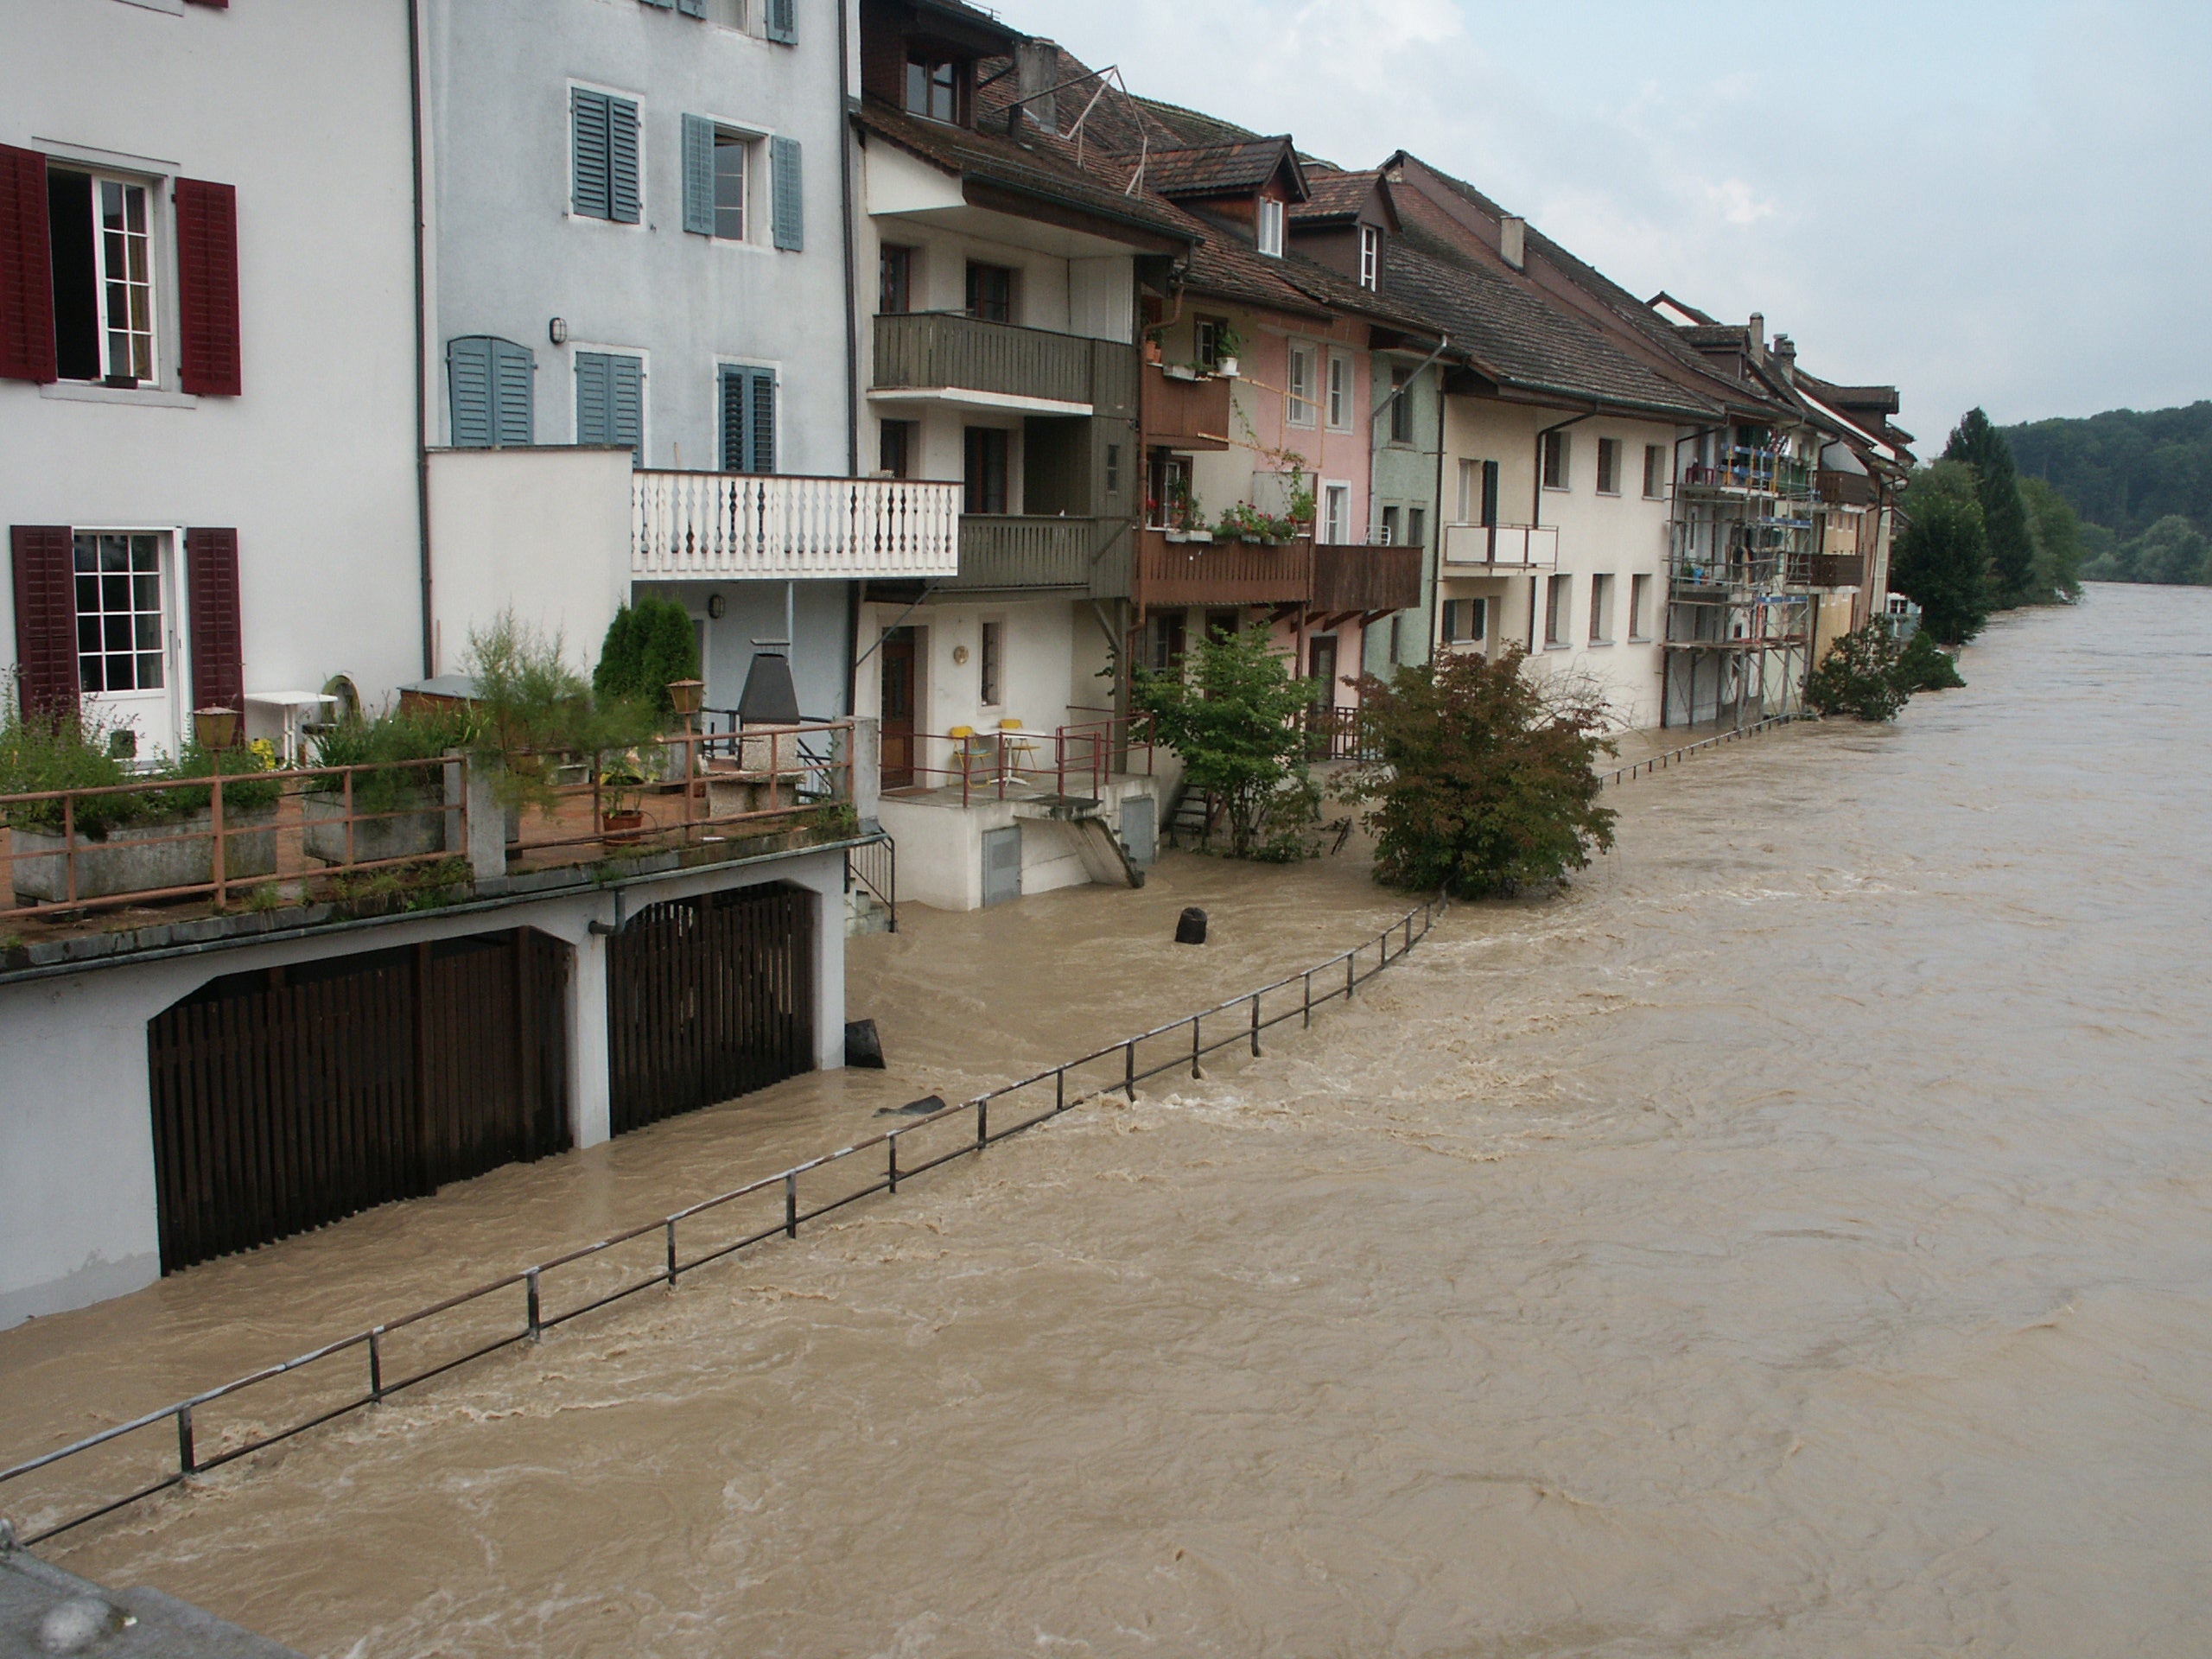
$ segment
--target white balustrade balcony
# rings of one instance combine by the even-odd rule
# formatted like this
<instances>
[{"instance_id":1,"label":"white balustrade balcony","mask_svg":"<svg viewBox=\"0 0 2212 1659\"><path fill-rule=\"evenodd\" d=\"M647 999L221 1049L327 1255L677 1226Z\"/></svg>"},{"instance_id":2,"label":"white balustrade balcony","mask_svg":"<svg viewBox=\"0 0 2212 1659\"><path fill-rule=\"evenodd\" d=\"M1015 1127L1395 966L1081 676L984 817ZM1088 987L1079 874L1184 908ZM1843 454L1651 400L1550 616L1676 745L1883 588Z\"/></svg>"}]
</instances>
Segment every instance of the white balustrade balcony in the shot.
<instances>
[{"instance_id":1,"label":"white balustrade balcony","mask_svg":"<svg viewBox=\"0 0 2212 1659\"><path fill-rule=\"evenodd\" d=\"M955 482L639 470L633 479L632 577L642 580L918 579L957 574L962 485Z\"/></svg>"},{"instance_id":2,"label":"white balustrade balcony","mask_svg":"<svg viewBox=\"0 0 2212 1659\"><path fill-rule=\"evenodd\" d=\"M1479 567L1488 569L1536 570L1554 568L1558 562L1558 528L1551 526L1452 524L1444 526L1443 563L1447 566Z\"/></svg>"}]
</instances>

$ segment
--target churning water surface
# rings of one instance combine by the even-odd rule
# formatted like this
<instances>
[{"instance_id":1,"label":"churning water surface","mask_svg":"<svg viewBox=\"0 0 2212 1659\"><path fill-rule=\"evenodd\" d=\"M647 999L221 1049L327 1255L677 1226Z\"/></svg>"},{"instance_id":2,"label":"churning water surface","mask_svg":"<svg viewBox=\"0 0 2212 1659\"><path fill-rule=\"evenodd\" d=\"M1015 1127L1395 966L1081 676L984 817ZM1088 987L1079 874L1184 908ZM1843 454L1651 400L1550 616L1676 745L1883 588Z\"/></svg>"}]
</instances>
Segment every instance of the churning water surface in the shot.
<instances>
[{"instance_id":1,"label":"churning water surface","mask_svg":"<svg viewBox=\"0 0 2212 1659\"><path fill-rule=\"evenodd\" d=\"M57 1541L61 1564L110 1582L150 1582L317 1655L2192 1655L2212 1649L2212 591L2097 588L2079 609L2002 619L1963 659L1969 689L1916 701L1894 729L1827 722L1731 747L1619 791L1620 845L1557 899L1458 908L1407 963L1265 1054L1086 1110L841 1217ZM854 951L854 1010L883 1019L897 1073L820 1080L178 1276L140 1296L0 1337L0 1460L834 1143L886 1101L1002 1078L1323 955L1402 906L1337 862L1275 873L1172 859L1144 894L1083 890L976 918L926 917ZM1192 899L1214 910L1218 945L1178 954L1165 931Z\"/></svg>"}]
</instances>

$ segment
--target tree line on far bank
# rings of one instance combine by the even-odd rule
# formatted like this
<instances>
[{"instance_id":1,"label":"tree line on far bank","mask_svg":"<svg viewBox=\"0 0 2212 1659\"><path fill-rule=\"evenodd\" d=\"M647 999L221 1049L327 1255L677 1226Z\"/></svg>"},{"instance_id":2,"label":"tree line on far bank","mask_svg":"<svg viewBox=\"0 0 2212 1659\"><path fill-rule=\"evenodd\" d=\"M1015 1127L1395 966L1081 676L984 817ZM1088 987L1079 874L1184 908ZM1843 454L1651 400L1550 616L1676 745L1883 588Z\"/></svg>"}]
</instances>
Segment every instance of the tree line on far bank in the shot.
<instances>
[{"instance_id":1,"label":"tree line on far bank","mask_svg":"<svg viewBox=\"0 0 2212 1659\"><path fill-rule=\"evenodd\" d=\"M2024 477L2043 480L2064 497L2082 518L2082 577L2089 580L2182 585L2212 585L2212 400L2149 412L2120 409L2082 419L2051 419L2003 429Z\"/></svg>"}]
</instances>

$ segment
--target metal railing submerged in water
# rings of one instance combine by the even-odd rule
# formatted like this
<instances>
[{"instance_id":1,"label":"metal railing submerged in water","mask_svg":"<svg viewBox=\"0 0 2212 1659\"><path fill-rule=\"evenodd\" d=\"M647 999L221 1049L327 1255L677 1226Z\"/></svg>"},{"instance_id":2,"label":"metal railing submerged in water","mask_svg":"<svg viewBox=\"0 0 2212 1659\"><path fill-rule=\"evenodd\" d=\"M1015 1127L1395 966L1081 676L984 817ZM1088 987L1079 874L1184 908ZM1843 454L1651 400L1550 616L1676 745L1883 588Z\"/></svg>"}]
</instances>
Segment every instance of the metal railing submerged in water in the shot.
<instances>
[{"instance_id":1,"label":"metal railing submerged in water","mask_svg":"<svg viewBox=\"0 0 2212 1659\"><path fill-rule=\"evenodd\" d=\"M113 1483L130 1489L74 1513L22 1528L22 1542L34 1545L516 1344L648 1288L675 1287L682 1275L776 1237L796 1238L800 1227L1054 1119L1078 1106L1119 1093L1134 1101L1139 1084L1186 1066L1198 1077L1206 1056L1237 1047L1259 1056L1262 1033L1294 1020L1309 1027L1315 1010L1357 991L1424 939L1447 904L1441 894L1414 907L1374 938L1298 973L842 1147L131 1419L0 1471L0 1489L35 1472L121 1451L128 1440L175 1427L175 1452L150 1479L143 1468ZM291 1421L270 1429L265 1407L218 1431L212 1453L202 1449L210 1407L327 1370L342 1361L349 1376L317 1383ZM428 1328L452 1318L464 1328L442 1348L433 1344ZM555 1277L574 1270L584 1281L556 1300Z\"/></svg>"},{"instance_id":2,"label":"metal railing submerged in water","mask_svg":"<svg viewBox=\"0 0 2212 1659\"><path fill-rule=\"evenodd\" d=\"M1688 758L1703 751L1741 739L1755 736L1777 727L1795 722L1801 716L1789 715L1767 717L1748 726L1738 728L1616 769L1603 775L1605 783L1616 785L1669 767L1675 761Z\"/></svg>"}]
</instances>

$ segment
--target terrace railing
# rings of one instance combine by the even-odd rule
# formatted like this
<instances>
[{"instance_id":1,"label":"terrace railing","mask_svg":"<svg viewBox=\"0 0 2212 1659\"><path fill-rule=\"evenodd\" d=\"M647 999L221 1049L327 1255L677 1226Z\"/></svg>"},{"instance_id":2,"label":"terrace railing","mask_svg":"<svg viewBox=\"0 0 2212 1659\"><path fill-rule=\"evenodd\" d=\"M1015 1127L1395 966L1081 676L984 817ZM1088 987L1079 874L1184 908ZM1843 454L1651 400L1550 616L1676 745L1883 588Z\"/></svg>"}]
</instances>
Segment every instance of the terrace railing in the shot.
<instances>
[{"instance_id":1,"label":"terrace railing","mask_svg":"<svg viewBox=\"0 0 2212 1659\"><path fill-rule=\"evenodd\" d=\"M631 576L641 580L916 579L951 576L958 570L961 486L954 482L639 470L633 476Z\"/></svg>"}]
</instances>

